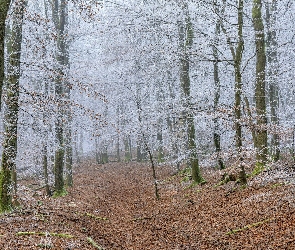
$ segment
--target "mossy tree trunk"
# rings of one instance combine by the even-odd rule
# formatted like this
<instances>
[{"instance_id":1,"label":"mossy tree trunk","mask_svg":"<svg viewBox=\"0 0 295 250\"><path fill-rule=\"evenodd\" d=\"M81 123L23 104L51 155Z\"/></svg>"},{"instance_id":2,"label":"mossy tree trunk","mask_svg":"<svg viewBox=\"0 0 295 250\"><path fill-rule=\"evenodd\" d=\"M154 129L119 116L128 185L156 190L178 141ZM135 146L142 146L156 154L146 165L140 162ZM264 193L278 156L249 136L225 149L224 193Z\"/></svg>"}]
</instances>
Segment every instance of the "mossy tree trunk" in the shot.
<instances>
[{"instance_id":1,"label":"mossy tree trunk","mask_svg":"<svg viewBox=\"0 0 295 250\"><path fill-rule=\"evenodd\" d=\"M263 19L262 16L262 0L253 0L252 15L253 22L255 33L256 57L256 70L255 93L255 97L257 117L256 138L257 153L256 158L257 164L265 165L267 160L267 134L266 103L265 77L266 65L265 39Z\"/></svg>"},{"instance_id":2,"label":"mossy tree trunk","mask_svg":"<svg viewBox=\"0 0 295 250\"><path fill-rule=\"evenodd\" d=\"M55 127L55 131L57 144L57 148L55 154L54 175L55 173L55 194L60 195L64 193L65 186L64 175L63 177L64 171L65 145L64 136L64 126L63 122L64 114L65 107L63 102L65 94L66 83L65 81L68 69L68 54L66 53L67 43L66 37L67 7L67 1L65 0L57 1L59 0L53 0L52 9L52 14L53 20L57 34L57 46L56 59L57 63L55 85L55 96L58 102L57 106L57 114Z\"/></svg>"},{"instance_id":3,"label":"mossy tree trunk","mask_svg":"<svg viewBox=\"0 0 295 250\"><path fill-rule=\"evenodd\" d=\"M5 34L6 26L5 24L7 15L11 1L9 0L0 0L0 108L1 110L2 98L2 93L3 89L5 72L4 71L4 64L5 38Z\"/></svg>"},{"instance_id":4,"label":"mossy tree trunk","mask_svg":"<svg viewBox=\"0 0 295 250\"><path fill-rule=\"evenodd\" d=\"M9 44L8 57L9 57L7 70L5 98L4 115L4 138L2 158L2 163L0 177L0 211L2 212L9 211L12 206L12 196L16 199L17 186L16 179L16 166L17 144L17 136L19 104L18 102L19 98L20 65L22 36L22 28L24 12L27 4L27 0L21 0L14 3L12 15L12 26L9 39Z\"/></svg>"},{"instance_id":5,"label":"mossy tree trunk","mask_svg":"<svg viewBox=\"0 0 295 250\"><path fill-rule=\"evenodd\" d=\"M189 54L193 44L193 40L194 34L193 27L190 19L189 12L187 4L183 3L183 10L185 14L185 20L178 22L179 30L180 52L180 81L183 98L182 97L183 107L183 117L184 121L187 125L187 148L189 153L188 160L188 164L191 168L192 172L192 178L194 182L199 183L204 181L201 174L196 150L195 135L194 117L193 112L191 107L190 80L190 61Z\"/></svg>"},{"instance_id":6,"label":"mossy tree trunk","mask_svg":"<svg viewBox=\"0 0 295 250\"><path fill-rule=\"evenodd\" d=\"M266 25L267 31L266 44L267 48L266 52L268 70L267 71L268 76L269 80L269 101L271 118L271 122L273 126L273 133L271 139L271 147L273 156L275 161L279 160L280 154L280 142L278 132L279 118L278 114L279 110L279 96L278 73L278 57L277 52L278 48L277 37L275 26L277 21L277 8L278 0L273 0L270 2L266 2Z\"/></svg>"}]
</instances>

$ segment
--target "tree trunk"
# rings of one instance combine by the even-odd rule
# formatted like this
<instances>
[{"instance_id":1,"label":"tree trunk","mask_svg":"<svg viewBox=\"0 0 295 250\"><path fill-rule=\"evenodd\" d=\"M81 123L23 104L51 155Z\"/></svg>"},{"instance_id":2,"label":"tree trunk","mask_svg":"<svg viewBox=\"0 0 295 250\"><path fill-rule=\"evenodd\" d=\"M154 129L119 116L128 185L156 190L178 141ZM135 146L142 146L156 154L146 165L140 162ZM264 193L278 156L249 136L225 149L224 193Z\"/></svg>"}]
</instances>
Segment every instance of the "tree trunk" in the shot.
<instances>
[{"instance_id":1,"label":"tree trunk","mask_svg":"<svg viewBox=\"0 0 295 250\"><path fill-rule=\"evenodd\" d=\"M131 155L129 141L130 141L129 138L129 134L127 137L126 135L123 141L124 145L124 149L125 153L124 152L125 158L125 162L130 162L131 160Z\"/></svg>"},{"instance_id":2,"label":"tree trunk","mask_svg":"<svg viewBox=\"0 0 295 250\"><path fill-rule=\"evenodd\" d=\"M66 185L70 187L73 186L73 168L72 170L73 156L72 142L71 138L72 138L71 128L66 128L66 134L65 153L65 159L66 177Z\"/></svg>"},{"instance_id":3,"label":"tree trunk","mask_svg":"<svg viewBox=\"0 0 295 250\"><path fill-rule=\"evenodd\" d=\"M1 109L2 99L2 95L4 80L4 76L5 72L4 71L4 67L5 41L5 32L6 26L5 24L8 11L9 10L10 0L1 0L0 3L0 111Z\"/></svg>"},{"instance_id":4,"label":"tree trunk","mask_svg":"<svg viewBox=\"0 0 295 250\"><path fill-rule=\"evenodd\" d=\"M120 162L121 161L120 152L120 137L118 133L117 141L116 145L117 149L116 152L117 150L117 161Z\"/></svg>"},{"instance_id":5,"label":"tree trunk","mask_svg":"<svg viewBox=\"0 0 295 250\"><path fill-rule=\"evenodd\" d=\"M256 72L255 93L255 97L257 117L256 138L257 151L256 160L258 164L265 165L267 160L267 134L266 103L265 78L266 63L265 44L264 28L261 10L262 8L262 4L261 0L253 0L252 16L255 33L256 57Z\"/></svg>"},{"instance_id":6,"label":"tree trunk","mask_svg":"<svg viewBox=\"0 0 295 250\"><path fill-rule=\"evenodd\" d=\"M142 162L143 160L141 146L139 142L141 141L139 139L137 142L137 154L136 155L137 159L136 157L137 162Z\"/></svg>"},{"instance_id":7,"label":"tree trunk","mask_svg":"<svg viewBox=\"0 0 295 250\"><path fill-rule=\"evenodd\" d=\"M45 141L43 147L42 154L43 152L43 165L44 177L45 187L45 191L47 196L51 196L51 192L49 186L49 179L48 168L48 164L47 147L47 141Z\"/></svg>"},{"instance_id":8,"label":"tree trunk","mask_svg":"<svg viewBox=\"0 0 295 250\"><path fill-rule=\"evenodd\" d=\"M200 183L204 181L200 171L196 149L195 136L194 116L191 107L190 83L189 68L190 67L189 60L189 53L193 43L193 29L188 10L187 4L184 4L183 8L186 16L184 22L179 22L179 29L180 51L181 55L180 62L180 82L183 96L182 100L184 109L183 116L184 120L187 125L187 146L189 154L188 159L188 164L191 168L192 172L192 178L196 183Z\"/></svg>"},{"instance_id":9,"label":"tree trunk","mask_svg":"<svg viewBox=\"0 0 295 250\"><path fill-rule=\"evenodd\" d=\"M280 155L280 151L279 147L280 145L279 136L277 132L278 131L279 119L278 113L279 105L279 97L278 74L278 58L277 51L278 47L277 38L275 27L276 22L277 18L277 0L272 0L272 2L266 2L266 19L267 31L266 44L267 48L266 52L268 69L267 72L269 79L269 100L271 115L271 122L274 127L273 130L273 134L271 138L271 148L273 157L275 161L279 160Z\"/></svg>"},{"instance_id":10,"label":"tree trunk","mask_svg":"<svg viewBox=\"0 0 295 250\"><path fill-rule=\"evenodd\" d=\"M4 134L4 138L2 158L2 167L0 175L0 212L10 211L12 204L12 194L16 200L17 186L16 179L16 167L17 143L17 128L18 120L19 102L18 104L19 96L20 64L22 37L22 28L24 12L27 4L27 0L20 0L13 6L12 27L9 40L10 40L10 51L8 51L9 59L7 71L7 83L5 95L4 126L5 131Z\"/></svg>"},{"instance_id":11,"label":"tree trunk","mask_svg":"<svg viewBox=\"0 0 295 250\"><path fill-rule=\"evenodd\" d=\"M84 139L83 131L81 131L79 138L78 148L77 153L77 162L80 163L81 163L83 155L84 155L83 147Z\"/></svg>"},{"instance_id":12,"label":"tree trunk","mask_svg":"<svg viewBox=\"0 0 295 250\"><path fill-rule=\"evenodd\" d=\"M159 145L158 148L158 162L160 163L164 162L164 158L163 143L163 138L161 126L162 126L162 122L160 120L158 126L159 126L157 134L157 140Z\"/></svg>"},{"instance_id":13,"label":"tree trunk","mask_svg":"<svg viewBox=\"0 0 295 250\"><path fill-rule=\"evenodd\" d=\"M73 140L75 141L73 141L74 147L74 151L77 164L78 163L80 163L80 159L78 145L78 132L76 129L74 132L74 136Z\"/></svg>"},{"instance_id":14,"label":"tree trunk","mask_svg":"<svg viewBox=\"0 0 295 250\"><path fill-rule=\"evenodd\" d=\"M241 106L242 100L241 98L242 94L242 86L243 88L242 81L241 66L244 49L243 30L243 16L244 4L243 0L239 0L238 3L238 41L235 49L229 37L227 39L230 49L234 63L235 77L235 84L234 88L235 92L235 103L234 107L235 123L235 142L239 161L240 169L240 180L242 184L246 184L247 180L243 162L242 149L242 124L241 126L242 110ZM222 25L223 32L228 35L225 30Z\"/></svg>"},{"instance_id":15,"label":"tree trunk","mask_svg":"<svg viewBox=\"0 0 295 250\"><path fill-rule=\"evenodd\" d=\"M214 71L214 83L215 87L214 100L214 112L217 112L217 108L219 104L220 94L220 89L219 68L219 59L218 52L217 48L220 34L220 20L217 20L215 27L215 36L213 48L214 65L213 63ZM214 131L213 136L215 148L215 151L217 155L217 160L219 169L224 169L225 167L222 159L220 155L221 148L220 143L220 130L219 125L218 118L214 118L213 120L214 126ZM217 8L217 12L219 13L220 12Z\"/></svg>"},{"instance_id":16,"label":"tree trunk","mask_svg":"<svg viewBox=\"0 0 295 250\"><path fill-rule=\"evenodd\" d=\"M96 135L95 140L95 155L96 163L99 164L101 163L101 156L99 152L99 147L98 138Z\"/></svg>"},{"instance_id":17,"label":"tree trunk","mask_svg":"<svg viewBox=\"0 0 295 250\"><path fill-rule=\"evenodd\" d=\"M55 0L52 7L52 12L53 20L57 34L57 51L56 56L57 64L55 84L55 96L58 101L58 106L56 122L55 126L55 130L57 142L57 148L55 154L55 196L63 195L65 191L63 174L64 170L65 147L64 142L64 127L63 123L64 113L65 108L62 101L64 97L65 93L66 83L65 81L67 73L68 61L68 57L67 53L65 53L67 45L66 40L66 35L65 28L66 30L67 13L67 2L64 0L59 1Z\"/></svg>"},{"instance_id":18,"label":"tree trunk","mask_svg":"<svg viewBox=\"0 0 295 250\"><path fill-rule=\"evenodd\" d=\"M246 175L243 162L242 149L242 128L241 124L242 112L241 104L242 102L241 98L242 92L242 84L241 65L244 48L243 31L243 11L244 7L243 0L239 0L238 9L238 43L235 54L234 60L235 66L235 119L236 119L235 123L236 133L235 138L236 142L236 146L238 150L238 154L240 165L240 175L239 177L242 184L246 184L247 182Z\"/></svg>"},{"instance_id":19,"label":"tree trunk","mask_svg":"<svg viewBox=\"0 0 295 250\"><path fill-rule=\"evenodd\" d=\"M108 150L108 145L104 144L106 145L103 145L102 150L103 148L101 155L101 163L104 164L109 162L108 153L107 148Z\"/></svg>"}]
</instances>

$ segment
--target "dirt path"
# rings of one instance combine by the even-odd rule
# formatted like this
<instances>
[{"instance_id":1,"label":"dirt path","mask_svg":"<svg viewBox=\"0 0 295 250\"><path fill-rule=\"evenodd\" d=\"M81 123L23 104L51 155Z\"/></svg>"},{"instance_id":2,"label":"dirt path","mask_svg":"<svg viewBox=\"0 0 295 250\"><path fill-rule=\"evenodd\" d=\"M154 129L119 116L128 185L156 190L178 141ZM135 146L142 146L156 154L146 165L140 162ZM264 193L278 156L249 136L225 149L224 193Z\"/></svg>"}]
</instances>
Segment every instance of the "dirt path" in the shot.
<instances>
[{"instance_id":1,"label":"dirt path","mask_svg":"<svg viewBox=\"0 0 295 250\"><path fill-rule=\"evenodd\" d=\"M160 169L160 187L161 201L155 201L152 179L149 167L135 164L117 164L95 165L89 164L76 170L75 179L75 186L66 197L56 199L43 197L42 192L34 192L22 185L20 191L23 195L21 201L23 207L11 214L0 216L0 249L100 249L132 249L137 250L156 249L196 249L295 249L295 212L294 193L295 189L293 185L271 184L264 187L248 187L242 190L234 188L232 184L216 188L213 180L217 177L210 171L204 174L209 183L205 185L188 188L189 183L181 183L182 176L171 177L171 169Z\"/></svg>"}]
</instances>

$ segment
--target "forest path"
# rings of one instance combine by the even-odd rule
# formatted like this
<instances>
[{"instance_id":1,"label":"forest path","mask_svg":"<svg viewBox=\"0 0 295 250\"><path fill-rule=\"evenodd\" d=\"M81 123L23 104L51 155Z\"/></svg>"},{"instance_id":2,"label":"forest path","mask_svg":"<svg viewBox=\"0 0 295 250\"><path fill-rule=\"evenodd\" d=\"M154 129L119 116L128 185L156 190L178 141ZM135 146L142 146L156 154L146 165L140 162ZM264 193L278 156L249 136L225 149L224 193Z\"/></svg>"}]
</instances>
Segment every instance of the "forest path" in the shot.
<instances>
[{"instance_id":1,"label":"forest path","mask_svg":"<svg viewBox=\"0 0 295 250\"><path fill-rule=\"evenodd\" d=\"M168 167L157 168L161 198L158 202L155 198L150 167L133 163L128 164L120 163L113 163L102 165L88 163L76 169L74 177L74 186L66 197L54 199L44 197L41 190L36 192L24 185L29 183L21 183L20 189L22 208L13 213L0 216L0 249L98 249L98 245L106 249L131 249L135 250L182 249L295 249L295 219L294 186L283 184L253 185L244 189L236 188L232 182L221 187L215 187L218 172L211 170L204 171L204 175L208 183L202 186L189 187L189 183L182 182L183 176L179 175L172 176L173 169ZM91 239L98 244L96 248L90 243ZM66 238L66 234L74 237ZM16 235L20 232L26 235Z\"/></svg>"}]
</instances>

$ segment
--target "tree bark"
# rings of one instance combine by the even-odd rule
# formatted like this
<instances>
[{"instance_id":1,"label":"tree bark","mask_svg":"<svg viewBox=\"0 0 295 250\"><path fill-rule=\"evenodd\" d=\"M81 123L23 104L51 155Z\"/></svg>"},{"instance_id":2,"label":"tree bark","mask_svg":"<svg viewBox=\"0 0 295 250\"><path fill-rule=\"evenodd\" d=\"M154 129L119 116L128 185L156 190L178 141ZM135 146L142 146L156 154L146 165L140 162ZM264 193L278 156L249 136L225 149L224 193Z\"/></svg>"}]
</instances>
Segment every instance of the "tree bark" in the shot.
<instances>
[{"instance_id":1,"label":"tree bark","mask_svg":"<svg viewBox=\"0 0 295 250\"><path fill-rule=\"evenodd\" d=\"M180 81L183 98L182 97L184 112L183 110L183 115L184 121L187 125L187 148L189 153L188 160L188 164L191 168L192 174L192 178L194 182L199 183L203 182L204 180L201 174L196 150L195 135L194 116L191 107L190 80L189 71L190 73L189 52L193 43L194 32L190 18L187 4L183 4L183 9L185 13L185 18L184 22L179 22L179 30L180 52Z\"/></svg>"},{"instance_id":2,"label":"tree bark","mask_svg":"<svg viewBox=\"0 0 295 250\"><path fill-rule=\"evenodd\" d=\"M267 32L266 41L267 51L266 49L267 64L268 68L267 73L269 80L269 101L271 117L271 122L273 126L273 133L271 139L271 148L274 161L278 161L280 156L280 143L279 136L277 132L278 131L279 119L278 113L279 105L279 97L278 74L278 61L277 48L278 50L277 36L275 26L277 19L277 0L272 0L272 2L266 2L266 24Z\"/></svg>"},{"instance_id":3,"label":"tree bark","mask_svg":"<svg viewBox=\"0 0 295 250\"><path fill-rule=\"evenodd\" d=\"M63 175L64 171L65 146L64 133L64 123L63 125L64 111L65 109L63 101L65 93L65 89L67 88L65 80L66 78L66 71L68 71L68 55L66 52L67 43L66 40L66 35L67 7L67 1L65 0L57 1L59 0L53 0L52 8L52 12L53 20L57 34L57 50L56 57L57 63L55 85L55 96L58 101L57 108L57 115L55 127L55 131L57 143L57 148L55 154L55 172L54 170L55 178L55 195L59 196L64 194L65 190L65 184Z\"/></svg>"},{"instance_id":4,"label":"tree bark","mask_svg":"<svg viewBox=\"0 0 295 250\"><path fill-rule=\"evenodd\" d=\"M0 3L0 109L1 111L2 97L2 93L3 89L5 72L4 71L4 67L5 41L5 36L6 36L5 32L6 26L5 24L7 15L11 1L9 0L1 0Z\"/></svg>"},{"instance_id":5,"label":"tree bark","mask_svg":"<svg viewBox=\"0 0 295 250\"><path fill-rule=\"evenodd\" d=\"M43 150L42 149L43 153L42 151L43 157L43 167L44 177L45 187L45 191L47 196L51 196L51 193L49 185L49 179L48 168L48 164L47 147L47 141L44 141Z\"/></svg>"},{"instance_id":6,"label":"tree bark","mask_svg":"<svg viewBox=\"0 0 295 250\"><path fill-rule=\"evenodd\" d=\"M265 78L266 64L265 41L264 26L262 16L262 4L261 0L253 0L252 16L255 33L256 57L256 72L255 93L255 97L257 117L256 138L257 151L256 158L257 164L265 165L267 160L267 134L266 103Z\"/></svg>"},{"instance_id":7,"label":"tree bark","mask_svg":"<svg viewBox=\"0 0 295 250\"><path fill-rule=\"evenodd\" d=\"M20 66L22 38L22 34L23 18L25 10L27 4L27 0L18 0L13 7L12 26L9 39L10 43L8 54L9 58L6 80L7 79L5 96L4 125L4 138L2 158L2 166L0 176L0 212L10 211L12 204L12 195L16 200L17 189L16 166L17 144L17 136L19 104L19 94Z\"/></svg>"}]
</instances>

